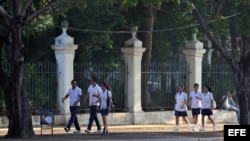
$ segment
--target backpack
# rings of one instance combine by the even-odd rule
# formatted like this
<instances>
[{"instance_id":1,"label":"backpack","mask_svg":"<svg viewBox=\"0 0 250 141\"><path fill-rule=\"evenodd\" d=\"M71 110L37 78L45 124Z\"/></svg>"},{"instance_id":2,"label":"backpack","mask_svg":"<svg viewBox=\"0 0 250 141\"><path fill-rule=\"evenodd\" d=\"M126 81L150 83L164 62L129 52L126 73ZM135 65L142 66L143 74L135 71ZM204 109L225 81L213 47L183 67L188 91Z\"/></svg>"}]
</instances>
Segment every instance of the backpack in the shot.
<instances>
[{"instance_id":1,"label":"backpack","mask_svg":"<svg viewBox=\"0 0 250 141\"><path fill-rule=\"evenodd\" d=\"M111 105L112 103L111 108L115 108L116 104L116 102L114 98L113 97L112 95L112 101ZM109 107L109 102L108 89L107 92L107 107Z\"/></svg>"}]
</instances>

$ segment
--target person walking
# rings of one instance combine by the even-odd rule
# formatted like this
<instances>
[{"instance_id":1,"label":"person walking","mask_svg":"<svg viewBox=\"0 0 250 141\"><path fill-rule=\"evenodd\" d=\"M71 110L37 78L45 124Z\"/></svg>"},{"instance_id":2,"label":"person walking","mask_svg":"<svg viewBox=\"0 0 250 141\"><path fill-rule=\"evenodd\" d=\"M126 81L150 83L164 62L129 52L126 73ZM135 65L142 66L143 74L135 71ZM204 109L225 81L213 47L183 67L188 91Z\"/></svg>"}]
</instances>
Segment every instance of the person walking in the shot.
<instances>
[{"instance_id":1,"label":"person walking","mask_svg":"<svg viewBox=\"0 0 250 141\"><path fill-rule=\"evenodd\" d=\"M176 128L175 126L174 131L179 131L179 117L182 117L183 121L187 124L188 124L188 128L186 129L190 130L191 128L189 121L187 118L187 95L184 91L184 87L183 85L179 85L178 87L178 91L175 96L175 110L176 124Z\"/></svg>"},{"instance_id":2,"label":"person walking","mask_svg":"<svg viewBox=\"0 0 250 141\"><path fill-rule=\"evenodd\" d=\"M88 125L86 130L85 131L86 133L90 133L91 131L92 126L93 122L94 121L95 121L97 128L96 134L97 133L101 133L101 126L99 120L97 116L97 108L99 107L100 101L100 95L102 92L101 88L97 83L97 79L94 77L92 77L91 81L91 85L88 88L87 93L84 98L84 104L88 98L89 99L90 115Z\"/></svg>"},{"instance_id":3,"label":"person walking","mask_svg":"<svg viewBox=\"0 0 250 141\"><path fill-rule=\"evenodd\" d=\"M82 95L82 89L77 86L77 82L74 80L72 80L71 83L72 87L68 89L68 93L62 98L62 102L63 104L65 100L69 97L70 97L70 111L71 115L67 125L64 128L65 131L68 132L69 132L72 125L74 122L75 129L77 129L73 132L76 133L80 133L81 129L78 122L77 115L77 111L80 106L80 99Z\"/></svg>"},{"instance_id":4,"label":"person walking","mask_svg":"<svg viewBox=\"0 0 250 141\"><path fill-rule=\"evenodd\" d=\"M195 83L194 85L194 89L190 94L191 107L192 111L192 116L194 124L195 124L193 129L195 132L198 128L199 129L198 115L199 116L201 112L201 97L202 93L198 91L199 85L200 84Z\"/></svg>"},{"instance_id":5,"label":"person walking","mask_svg":"<svg viewBox=\"0 0 250 141\"><path fill-rule=\"evenodd\" d=\"M103 129L103 133L108 133L108 128L107 117L112 107L111 108L112 100L112 95L110 87L104 82L101 84L102 92L100 96L101 98L101 112L103 123L104 128Z\"/></svg>"},{"instance_id":6,"label":"person walking","mask_svg":"<svg viewBox=\"0 0 250 141\"><path fill-rule=\"evenodd\" d=\"M213 95L211 91L211 89L208 85L204 85L203 90L202 97L201 95L202 107L202 128L201 126L200 131L205 131L205 126L204 128L205 120L205 116L208 116L208 118L211 122L213 125L213 131L217 130L216 129L216 126L214 121L211 117L212 114L213 116Z\"/></svg>"},{"instance_id":7,"label":"person walking","mask_svg":"<svg viewBox=\"0 0 250 141\"><path fill-rule=\"evenodd\" d=\"M240 122L240 111L238 107L236 105L230 93L231 92L227 92L227 94L223 96L222 97L222 104L223 108L229 111L234 111L236 114L238 122Z\"/></svg>"}]
</instances>

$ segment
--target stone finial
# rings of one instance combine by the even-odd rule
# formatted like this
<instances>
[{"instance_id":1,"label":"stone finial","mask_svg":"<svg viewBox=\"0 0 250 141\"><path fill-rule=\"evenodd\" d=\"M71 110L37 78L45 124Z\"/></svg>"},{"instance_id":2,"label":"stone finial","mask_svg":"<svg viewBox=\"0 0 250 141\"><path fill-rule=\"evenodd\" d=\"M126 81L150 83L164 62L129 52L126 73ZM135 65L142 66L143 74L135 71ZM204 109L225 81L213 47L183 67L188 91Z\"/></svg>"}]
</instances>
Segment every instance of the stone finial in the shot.
<instances>
[{"instance_id":1,"label":"stone finial","mask_svg":"<svg viewBox=\"0 0 250 141\"><path fill-rule=\"evenodd\" d=\"M64 28L68 28L69 23L67 22L69 21L63 20L61 23L61 27Z\"/></svg>"},{"instance_id":2,"label":"stone finial","mask_svg":"<svg viewBox=\"0 0 250 141\"><path fill-rule=\"evenodd\" d=\"M206 46L204 43L204 48L212 49L210 48L212 48L212 44L210 40L208 39L206 33L204 36L204 39L206 43Z\"/></svg>"},{"instance_id":3,"label":"stone finial","mask_svg":"<svg viewBox=\"0 0 250 141\"><path fill-rule=\"evenodd\" d=\"M69 24L68 21L65 20L61 22L62 32L62 34L60 36L56 37L55 41L55 45L73 45L74 43L74 39L70 36L66 33L68 32L66 32Z\"/></svg>"},{"instance_id":4,"label":"stone finial","mask_svg":"<svg viewBox=\"0 0 250 141\"><path fill-rule=\"evenodd\" d=\"M192 31L192 41L197 42L198 42L197 37L196 38L198 31L197 27L196 29L195 27Z\"/></svg>"},{"instance_id":5,"label":"stone finial","mask_svg":"<svg viewBox=\"0 0 250 141\"><path fill-rule=\"evenodd\" d=\"M128 47L140 47L141 49L142 45L142 41L139 41L141 40L137 39L136 35L138 30L138 27L137 26L133 26L132 28L131 26L131 32L132 36L129 40L125 41L125 46Z\"/></svg>"}]
</instances>

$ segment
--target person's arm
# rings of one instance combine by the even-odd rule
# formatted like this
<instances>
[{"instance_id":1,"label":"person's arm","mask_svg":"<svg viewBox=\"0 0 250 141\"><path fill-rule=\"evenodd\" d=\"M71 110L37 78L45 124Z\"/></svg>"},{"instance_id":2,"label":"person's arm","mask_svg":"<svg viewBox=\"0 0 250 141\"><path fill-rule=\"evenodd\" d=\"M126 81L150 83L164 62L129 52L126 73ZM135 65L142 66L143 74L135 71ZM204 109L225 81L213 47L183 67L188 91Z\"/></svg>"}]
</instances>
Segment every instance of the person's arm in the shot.
<instances>
[{"instance_id":1,"label":"person's arm","mask_svg":"<svg viewBox=\"0 0 250 141\"><path fill-rule=\"evenodd\" d=\"M64 99L65 101L69 96L69 94L66 94L62 99L62 103L64 103Z\"/></svg>"},{"instance_id":2,"label":"person's arm","mask_svg":"<svg viewBox=\"0 0 250 141\"><path fill-rule=\"evenodd\" d=\"M184 101L182 105L181 106L182 109L187 103L187 94L185 94L184 99Z\"/></svg>"},{"instance_id":3,"label":"person's arm","mask_svg":"<svg viewBox=\"0 0 250 141\"><path fill-rule=\"evenodd\" d=\"M83 103L86 103L86 101L89 97L89 92L87 92L84 97Z\"/></svg>"},{"instance_id":4,"label":"person's arm","mask_svg":"<svg viewBox=\"0 0 250 141\"><path fill-rule=\"evenodd\" d=\"M74 105L77 105L78 102L80 102L82 94L82 92L83 91L79 90L78 97L77 101L75 101Z\"/></svg>"},{"instance_id":5,"label":"person's arm","mask_svg":"<svg viewBox=\"0 0 250 141\"><path fill-rule=\"evenodd\" d=\"M210 96L211 104L210 110L213 110L213 96L210 92Z\"/></svg>"},{"instance_id":6,"label":"person's arm","mask_svg":"<svg viewBox=\"0 0 250 141\"><path fill-rule=\"evenodd\" d=\"M196 100L197 99L201 101L202 100L201 97L202 94L198 94L198 96L196 96Z\"/></svg>"},{"instance_id":7,"label":"person's arm","mask_svg":"<svg viewBox=\"0 0 250 141\"><path fill-rule=\"evenodd\" d=\"M227 96L223 96L222 100L222 104L224 104L225 100L226 102Z\"/></svg>"},{"instance_id":8,"label":"person's arm","mask_svg":"<svg viewBox=\"0 0 250 141\"><path fill-rule=\"evenodd\" d=\"M192 93L191 93L187 102L191 107L192 104Z\"/></svg>"},{"instance_id":9,"label":"person's arm","mask_svg":"<svg viewBox=\"0 0 250 141\"><path fill-rule=\"evenodd\" d=\"M112 107L112 95L110 91L109 91L108 95L109 101L109 105L108 110L110 111Z\"/></svg>"},{"instance_id":10,"label":"person's arm","mask_svg":"<svg viewBox=\"0 0 250 141\"><path fill-rule=\"evenodd\" d=\"M94 96L98 98L97 99L93 104L93 105L101 101L101 97L100 94L98 94Z\"/></svg>"},{"instance_id":11,"label":"person's arm","mask_svg":"<svg viewBox=\"0 0 250 141\"><path fill-rule=\"evenodd\" d=\"M186 98L181 106L181 108L183 108L187 102L187 100Z\"/></svg>"}]
</instances>

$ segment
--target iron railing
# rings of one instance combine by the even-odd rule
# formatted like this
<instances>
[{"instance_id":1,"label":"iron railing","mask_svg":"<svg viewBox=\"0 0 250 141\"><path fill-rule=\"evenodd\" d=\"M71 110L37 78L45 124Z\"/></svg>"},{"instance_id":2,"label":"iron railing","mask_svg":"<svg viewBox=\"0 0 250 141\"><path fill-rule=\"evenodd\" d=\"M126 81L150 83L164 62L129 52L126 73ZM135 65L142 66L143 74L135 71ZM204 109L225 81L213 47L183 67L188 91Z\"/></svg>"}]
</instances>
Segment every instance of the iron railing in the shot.
<instances>
[{"instance_id":1,"label":"iron railing","mask_svg":"<svg viewBox=\"0 0 250 141\"><path fill-rule=\"evenodd\" d=\"M174 103L174 97L177 90L178 85L182 85L187 86L188 75L187 70L188 70L188 66L185 60L174 60L176 61L171 60L171 61L159 63L160 62L144 63L142 65L142 108L144 111L159 110L173 109Z\"/></svg>"},{"instance_id":2,"label":"iron railing","mask_svg":"<svg viewBox=\"0 0 250 141\"><path fill-rule=\"evenodd\" d=\"M188 66L185 60L170 60L172 61L159 63L160 62L144 63L142 65L142 83L141 87L142 91L142 109L145 111L152 111L173 109L174 103L174 96L177 90L177 85L182 84L188 87ZM57 64L48 62L39 62L35 63L25 63L24 66L25 90L27 96L30 102L33 115L39 113L39 109L53 108L57 109L57 103L56 99L57 89L57 83L56 72ZM127 68L125 63L118 64L114 64L74 63L74 79L77 80L78 86L82 88L84 95L89 85L90 85L89 80L92 76L96 76L98 79L98 83L107 82L111 87L113 96L117 102L117 106L114 111L127 111L126 99L127 95L126 86L126 82ZM229 91L234 94L236 89L234 78L234 74L230 67L226 64L217 64L207 65L203 64L202 75L202 85L207 84L211 86L214 97L217 102L218 108L220 108L221 104L220 102L222 95ZM5 103L2 90L0 90L0 114L4 114L5 110ZM81 105L79 112L82 113L88 111L88 104L86 103ZM237 100L236 95L233 95L236 102Z\"/></svg>"}]
</instances>

